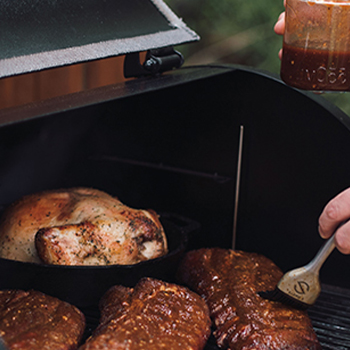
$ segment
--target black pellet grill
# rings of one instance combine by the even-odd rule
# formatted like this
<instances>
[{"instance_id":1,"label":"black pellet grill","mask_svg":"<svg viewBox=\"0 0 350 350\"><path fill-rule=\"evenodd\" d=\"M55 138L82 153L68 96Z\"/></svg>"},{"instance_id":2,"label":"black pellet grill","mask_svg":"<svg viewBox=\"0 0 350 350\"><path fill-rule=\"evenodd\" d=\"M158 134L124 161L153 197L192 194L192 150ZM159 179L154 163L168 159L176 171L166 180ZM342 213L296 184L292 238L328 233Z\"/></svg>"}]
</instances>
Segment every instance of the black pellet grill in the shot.
<instances>
[{"instance_id":1,"label":"black pellet grill","mask_svg":"<svg viewBox=\"0 0 350 350\"><path fill-rule=\"evenodd\" d=\"M327 201L350 185L350 122L348 117L321 97L290 88L268 73L233 65L182 66L183 56L173 48L180 44L198 40L198 36L191 30L160 0L133 0L37 1L0 0L0 78L44 69L125 54L125 76L135 78L122 83L0 111L0 202L3 208L23 195L46 189L79 186L95 187L117 196L129 206L154 208L157 212L176 213L200 224L200 230L190 235L187 249L216 246L263 253L286 271L308 263L323 243L317 232L317 219ZM350 257L334 251L321 271L322 295L309 313L324 349L350 349ZM0 288L13 288L13 280L4 261L0 261ZM86 308L86 313L90 330L97 324L97 316ZM31 283L16 281L16 287L29 288ZM140 62L139 52L148 51L145 62ZM210 339L206 348L217 348Z\"/></svg>"}]
</instances>

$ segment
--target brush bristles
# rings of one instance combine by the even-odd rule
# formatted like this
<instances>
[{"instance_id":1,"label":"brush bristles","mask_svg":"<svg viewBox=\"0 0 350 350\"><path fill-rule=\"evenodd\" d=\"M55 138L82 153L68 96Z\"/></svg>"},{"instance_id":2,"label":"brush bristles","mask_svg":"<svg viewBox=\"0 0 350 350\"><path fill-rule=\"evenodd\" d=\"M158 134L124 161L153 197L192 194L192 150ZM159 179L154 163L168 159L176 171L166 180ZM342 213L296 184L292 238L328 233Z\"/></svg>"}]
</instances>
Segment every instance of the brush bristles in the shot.
<instances>
[{"instance_id":1,"label":"brush bristles","mask_svg":"<svg viewBox=\"0 0 350 350\"><path fill-rule=\"evenodd\" d=\"M288 305L294 308L296 308L301 310L305 310L312 305L310 305L300 301L292 297L280 290L280 289L276 288L275 290L270 291L260 292L258 293L262 298L283 303L283 304Z\"/></svg>"}]
</instances>

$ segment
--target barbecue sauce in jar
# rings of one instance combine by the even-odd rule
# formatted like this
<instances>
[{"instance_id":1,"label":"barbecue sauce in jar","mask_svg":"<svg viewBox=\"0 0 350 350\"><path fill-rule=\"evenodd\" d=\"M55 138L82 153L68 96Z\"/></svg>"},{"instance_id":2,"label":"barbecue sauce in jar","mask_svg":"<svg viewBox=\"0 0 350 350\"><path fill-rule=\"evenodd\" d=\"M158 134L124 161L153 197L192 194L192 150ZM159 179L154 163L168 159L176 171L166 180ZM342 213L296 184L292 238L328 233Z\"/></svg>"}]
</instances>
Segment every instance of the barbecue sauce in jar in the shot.
<instances>
[{"instance_id":1,"label":"barbecue sauce in jar","mask_svg":"<svg viewBox=\"0 0 350 350\"><path fill-rule=\"evenodd\" d=\"M350 91L350 0L286 0L286 23L283 45L283 51L281 67L281 79L289 85L306 90L331 91Z\"/></svg>"},{"instance_id":2,"label":"barbecue sauce in jar","mask_svg":"<svg viewBox=\"0 0 350 350\"><path fill-rule=\"evenodd\" d=\"M304 49L288 45L284 45L283 50L283 61L281 67L281 78L289 85L306 90L321 90L350 91L350 52L330 52L326 50L314 49Z\"/></svg>"}]
</instances>

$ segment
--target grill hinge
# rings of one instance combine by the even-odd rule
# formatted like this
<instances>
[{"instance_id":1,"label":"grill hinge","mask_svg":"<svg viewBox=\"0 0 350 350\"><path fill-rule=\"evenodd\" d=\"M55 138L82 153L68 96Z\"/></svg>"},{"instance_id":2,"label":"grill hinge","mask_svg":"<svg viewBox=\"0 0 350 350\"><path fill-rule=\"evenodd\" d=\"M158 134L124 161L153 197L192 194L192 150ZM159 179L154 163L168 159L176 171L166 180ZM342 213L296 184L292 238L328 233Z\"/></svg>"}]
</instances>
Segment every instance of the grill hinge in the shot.
<instances>
[{"instance_id":1,"label":"grill hinge","mask_svg":"<svg viewBox=\"0 0 350 350\"><path fill-rule=\"evenodd\" d=\"M127 54L124 61L124 78L138 77L148 75L156 75L161 73L167 71L171 70L175 68L180 68L184 62L183 55L179 52L174 50L173 47L168 47L166 48L150 50L147 52L145 60L143 64L140 63L140 52Z\"/></svg>"}]
</instances>

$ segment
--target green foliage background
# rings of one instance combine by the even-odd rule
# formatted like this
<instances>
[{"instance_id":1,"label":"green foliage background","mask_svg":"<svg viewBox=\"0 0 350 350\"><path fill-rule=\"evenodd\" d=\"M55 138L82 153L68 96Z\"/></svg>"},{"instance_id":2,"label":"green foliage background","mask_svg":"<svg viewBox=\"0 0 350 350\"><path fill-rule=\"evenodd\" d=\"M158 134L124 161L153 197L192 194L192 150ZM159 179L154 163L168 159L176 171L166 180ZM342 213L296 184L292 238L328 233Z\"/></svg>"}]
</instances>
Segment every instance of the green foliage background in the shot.
<instances>
[{"instance_id":1,"label":"green foliage background","mask_svg":"<svg viewBox=\"0 0 350 350\"><path fill-rule=\"evenodd\" d=\"M164 0L179 17L183 18L184 22L200 36L201 40L197 43L188 44L178 48L185 57L186 65L218 63L240 64L265 70L278 75L280 67L280 62L278 54L282 44L282 38L274 33L273 28L278 16L284 9L282 0ZM322 96L331 101L350 116L350 100L349 93L327 93Z\"/></svg>"}]
</instances>

